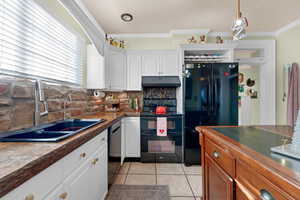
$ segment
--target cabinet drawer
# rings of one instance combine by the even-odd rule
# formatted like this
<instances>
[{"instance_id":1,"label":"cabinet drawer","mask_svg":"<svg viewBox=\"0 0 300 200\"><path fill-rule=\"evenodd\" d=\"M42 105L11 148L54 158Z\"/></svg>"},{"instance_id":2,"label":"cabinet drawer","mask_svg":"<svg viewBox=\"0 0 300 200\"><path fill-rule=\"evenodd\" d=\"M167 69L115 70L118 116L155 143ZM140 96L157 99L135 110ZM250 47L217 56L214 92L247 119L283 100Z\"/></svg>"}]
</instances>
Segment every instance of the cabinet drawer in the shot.
<instances>
[{"instance_id":1,"label":"cabinet drawer","mask_svg":"<svg viewBox=\"0 0 300 200\"><path fill-rule=\"evenodd\" d=\"M64 177L65 177L69 176L72 172L80 166L98 149L102 146L104 146L107 142L107 130L105 130L97 136L81 146L72 152L63 159L64 163Z\"/></svg>"},{"instance_id":2,"label":"cabinet drawer","mask_svg":"<svg viewBox=\"0 0 300 200\"><path fill-rule=\"evenodd\" d=\"M260 199L265 200L263 199L269 200L267 199L286 200L291 200L295 199L293 198L269 181L268 179L249 168L244 162L238 160L237 163L236 170L237 182L238 182L244 186L246 190L247 190L257 198L254 199Z\"/></svg>"},{"instance_id":3,"label":"cabinet drawer","mask_svg":"<svg viewBox=\"0 0 300 200\"><path fill-rule=\"evenodd\" d=\"M205 150L210 157L224 170L232 177L236 176L235 175L235 161L234 157L230 154L229 150L224 146L218 145L206 138L205 141Z\"/></svg>"}]
</instances>

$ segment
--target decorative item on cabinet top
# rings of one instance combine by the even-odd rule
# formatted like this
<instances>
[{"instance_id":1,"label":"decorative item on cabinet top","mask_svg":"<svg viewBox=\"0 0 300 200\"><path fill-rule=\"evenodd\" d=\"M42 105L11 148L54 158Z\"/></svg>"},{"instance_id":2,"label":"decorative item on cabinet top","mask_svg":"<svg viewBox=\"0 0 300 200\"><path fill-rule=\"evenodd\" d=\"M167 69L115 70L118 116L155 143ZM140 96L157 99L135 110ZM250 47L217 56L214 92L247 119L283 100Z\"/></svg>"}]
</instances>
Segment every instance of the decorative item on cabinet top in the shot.
<instances>
[{"instance_id":1,"label":"decorative item on cabinet top","mask_svg":"<svg viewBox=\"0 0 300 200\"><path fill-rule=\"evenodd\" d=\"M108 37L107 33L105 36L106 40L110 45L118 48L125 49L126 47L125 41L123 40L121 40L119 41L111 37Z\"/></svg>"},{"instance_id":2,"label":"decorative item on cabinet top","mask_svg":"<svg viewBox=\"0 0 300 200\"><path fill-rule=\"evenodd\" d=\"M193 35L192 37L187 40L189 44L193 44L197 43L197 41Z\"/></svg>"},{"instance_id":3,"label":"decorative item on cabinet top","mask_svg":"<svg viewBox=\"0 0 300 200\"><path fill-rule=\"evenodd\" d=\"M219 62L223 61L228 58L225 55L216 53L211 54L205 53L206 54L190 55L185 55L184 59L185 59L186 62Z\"/></svg>"},{"instance_id":4,"label":"decorative item on cabinet top","mask_svg":"<svg viewBox=\"0 0 300 200\"><path fill-rule=\"evenodd\" d=\"M199 43L195 38L195 36L190 37L192 38L187 39L188 44L194 44L198 43L201 44L205 44L206 42L206 35L200 35L199 38Z\"/></svg>"}]
</instances>

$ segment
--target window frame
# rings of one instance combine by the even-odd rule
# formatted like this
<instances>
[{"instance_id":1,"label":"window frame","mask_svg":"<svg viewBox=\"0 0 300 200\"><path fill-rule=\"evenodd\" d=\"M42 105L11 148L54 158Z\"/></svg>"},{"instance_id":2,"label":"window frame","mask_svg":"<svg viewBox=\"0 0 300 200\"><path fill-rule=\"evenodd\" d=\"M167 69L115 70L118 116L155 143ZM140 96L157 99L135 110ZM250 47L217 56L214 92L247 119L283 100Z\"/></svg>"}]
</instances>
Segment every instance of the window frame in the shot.
<instances>
[{"instance_id":1,"label":"window frame","mask_svg":"<svg viewBox=\"0 0 300 200\"><path fill-rule=\"evenodd\" d=\"M80 80L79 79L80 83L76 83L68 81L64 81L52 78L49 78L41 76L33 75L25 73L19 72L16 73L7 71L8 70L2 70L2 72L0 68L0 75L6 75L19 78L24 78L36 80L37 79L55 84L62 84L68 86L84 87L86 78L85 79L86 74L87 62L87 48L88 42L84 36L76 31L72 26L62 19L62 18L55 14L57 12L53 9L51 9L45 5L45 4L38 0L31 0L35 3L54 19L58 23L59 23L65 28L73 34L74 34L80 43L81 49L81 56L80 54L82 61L81 66L82 76ZM77 20L66 10L71 17L77 22ZM63 5L61 4L59 0L55 0L62 6L65 9ZM1 45L0 47L0 53L1 51Z\"/></svg>"}]
</instances>

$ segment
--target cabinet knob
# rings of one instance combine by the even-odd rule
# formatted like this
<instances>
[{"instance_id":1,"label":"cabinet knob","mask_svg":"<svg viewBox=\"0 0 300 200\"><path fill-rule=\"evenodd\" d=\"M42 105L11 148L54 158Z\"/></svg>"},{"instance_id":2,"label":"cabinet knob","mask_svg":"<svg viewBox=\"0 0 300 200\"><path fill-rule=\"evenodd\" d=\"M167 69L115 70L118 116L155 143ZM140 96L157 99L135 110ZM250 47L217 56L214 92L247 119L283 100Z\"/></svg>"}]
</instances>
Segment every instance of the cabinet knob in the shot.
<instances>
[{"instance_id":1,"label":"cabinet knob","mask_svg":"<svg viewBox=\"0 0 300 200\"><path fill-rule=\"evenodd\" d=\"M64 200L65 199L66 199L68 194L66 193L68 192L66 192L62 193L60 196L59 194L59 198Z\"/></svg>"},{"instance_id":2,"label":"cabinet knob","mask_svg":"<svg viewBox=\"0 0 300 200\"><path fill-rule=\"evenodd\" d=\"M213 152L213 157L215 158L219 158L220 157L220 153L216 151Z\"/></svg>"},{"instance_id":3,"label":"cabinet knob","mask_svg":"<svg viewBox=\"0 0 300 200\"><path fill-rule=\"evenodd\" d=\"M92 162L93 165L97 165L96 164L99 160L99 158L95 158Z\"/></svg>"},{"instance_id":4,"label":"cabinet knob","mask_svg":"<svg viewBox=\"0 0 300 200\"><path fill-rule=\"evenodd\" d=\"M102 138L101 141L105 141L106 139L107 138Z\"/></svg>"},{"instance_id":5,"label":"cabinet knob","mask_svg":"<svg viewBox=\"0 0 300 200\"><path fill-rule=\"evenodd\" d=\"M25 199L26 200L34 200L34 195L32 194L30 194L26 196Z\"/></svg>"},{"instance_id":6,"label":"cabinet knob","mask_svg":"<svg viewBox=\"0 0 300 200\"><path fill-rule=\"evenodd\" d=\"M267 191L268 190L263 189L261 191L260 189L260 194L261 200L275 200L275 198L271 195L272 194Z\"/></svg>"},{"instance_id":7,"label":"cabinet knob","mask_svg":"<svg viewBox=\"0 0 300 200\"><path fill-rule=\"evenodd\" d=\"M82 153L81 152L80 157L85 158L86 157L86 153Z\"/></svg>"}]
</instances>

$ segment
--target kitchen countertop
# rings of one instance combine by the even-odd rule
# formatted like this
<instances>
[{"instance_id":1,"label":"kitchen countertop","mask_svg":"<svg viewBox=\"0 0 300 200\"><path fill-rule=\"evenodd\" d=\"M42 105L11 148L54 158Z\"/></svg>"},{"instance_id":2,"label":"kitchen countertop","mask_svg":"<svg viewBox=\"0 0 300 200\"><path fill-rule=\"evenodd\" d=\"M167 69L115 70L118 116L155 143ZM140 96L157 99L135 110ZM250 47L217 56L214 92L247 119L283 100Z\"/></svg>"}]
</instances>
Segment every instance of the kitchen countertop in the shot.
<instances>
[{"instance_id":1,"label":"kitchen countertop","mask_svg":"<svg viewBox=\"0 0 300 200\"><path fill-rule=\"evenodd\" d=\"M5 142L0 142L0 198L34 176L71 152L80 146L93 138L119 120L124 117L136 117L140 116L140 112L120 112L114 113L107 112L103 113L84 115L76 118L101 118L107 120L104 122L94 126L60 142L50 143L40 142L42 143L34 142L19 143Z\"/></svg>"},{"instance_id":2,"label":"kitchen countertop","mask_svg":"<svg viewBox=\"0 0 300 200\"><path fill-rule=\"evenodd\" d=\"M248 157L255 161L265 168L273 171L292 183L300 186L300 160L295 159L285 156L271 152L270 148L273 147L279 146L291 141L293 134L293 129L288 126L263 126L219 127L202 127L200 126L196 128L198 132L204 133L209 135L209 137L214 137L216 141L218 138L227 143L231 147L237 151L242 152Z\"/></svg>"}]
</instances>

